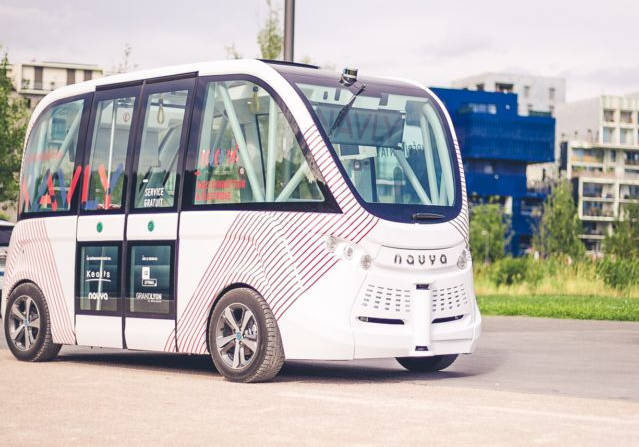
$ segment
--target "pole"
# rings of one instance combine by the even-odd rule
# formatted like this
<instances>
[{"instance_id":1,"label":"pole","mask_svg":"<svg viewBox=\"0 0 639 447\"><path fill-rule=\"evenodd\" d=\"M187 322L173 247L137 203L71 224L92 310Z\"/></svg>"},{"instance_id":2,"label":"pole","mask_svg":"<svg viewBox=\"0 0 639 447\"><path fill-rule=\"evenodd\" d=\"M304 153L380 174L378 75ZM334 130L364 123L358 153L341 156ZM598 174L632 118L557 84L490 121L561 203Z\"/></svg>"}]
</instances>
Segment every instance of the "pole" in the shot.
<instances>
[{"instance_id":1,"label":"pole","mask_svg":"<svg viewBox=\"0 0 639 447\"><path fill-rule=\"evenodd\" d=\"M294 58L294 33L295 11L295 0L285 0L284 32L284 60L289 62L293 62Z\"/></svg>"}]
</instances>

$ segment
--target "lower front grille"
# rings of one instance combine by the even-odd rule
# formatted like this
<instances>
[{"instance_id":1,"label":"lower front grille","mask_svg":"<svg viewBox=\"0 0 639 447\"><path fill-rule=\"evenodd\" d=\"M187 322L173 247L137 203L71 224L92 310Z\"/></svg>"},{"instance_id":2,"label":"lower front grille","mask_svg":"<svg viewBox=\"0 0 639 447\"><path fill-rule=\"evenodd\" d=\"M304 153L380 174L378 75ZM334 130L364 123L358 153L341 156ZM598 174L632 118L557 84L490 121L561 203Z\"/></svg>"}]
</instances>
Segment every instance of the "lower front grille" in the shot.
<instances>
[{"instance_id":1,"label":"lower front grille","mask_svg":"<svg viewBox=\"0 0 639 447\"><path fill-rule=\"evenodd\" d=\"M365 289L361 303L362 307L384 312L409 314L411 303L411 291L407 289L403 289L380 286L381 285L368 284Z\"/></svg>"},{"instance_id":2,"label":"lower front grille","mask_svg":"<svg viewBox=\"0 0 639 447\"><path fill-rule=\"evenodd\" d=\"M432 313L434 318L440 318L457 315L461 313L460 310L466 308L469 304L468 298L463 284L459 284L454 286L443 288L433 289L432 294Z\"/></svg>"}]
</instances>

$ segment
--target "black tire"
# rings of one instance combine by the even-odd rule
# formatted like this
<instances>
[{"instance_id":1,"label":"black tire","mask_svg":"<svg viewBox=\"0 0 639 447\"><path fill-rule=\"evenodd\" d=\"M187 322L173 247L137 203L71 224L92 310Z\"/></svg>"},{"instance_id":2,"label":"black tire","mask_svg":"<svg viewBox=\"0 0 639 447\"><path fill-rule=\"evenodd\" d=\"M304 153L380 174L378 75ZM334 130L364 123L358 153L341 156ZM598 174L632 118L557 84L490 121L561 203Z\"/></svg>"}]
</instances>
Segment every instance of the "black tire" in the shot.
<instances>
[{"instance_id":1,"label":"black tire","mask_svg":"<svg viewBox=\"0 0 639 447\"><path fill-rule=\"evenodd\" d=\"M47 304L42 293L38 287L31 283L25 283L16 287L8 297L4 321L5 335L8 347L18 360L36 362L49 361L55 358L60 351L61 345L53 343L51 331L50 316ZM11 316L12 309L15 302L19 300L22 304L26 298L30 298L38 313L39 319L39 328L27 350L25 340L21 347L19 341L15 340L10 336L16 322ZM32 310L31 314L35 315Z\"/></svg>"},{"instance_id":2,"label":"black tire","mask_svg":"<svg viewBox=\"0 0 639 447\"><path fill-rule=\"evenodd\" d=\"M452 365L457 358L458 354L446 355L426 357L398 357L396 359L403 367L412 372L421 372L423 373L440 371Z\"/></svg>"},{"instance_id":3,"label":"black tire","mask_svg":"<svg viewBox=\"0 0 639 447\"><path fill-rule=\"evenodd\" d=\"M284 353L277 323L269 306L260 294L250 288L237 288L229 291L222 296L216 304L210 319L208 329L208 344L213 362L217 370L229 381L247 383L269 381L278 374L284 363ZM234 332L227 319L221 316L228 308L231 313L235 323L242 323L245 314L249 316L250 323L246 326L246 331L240 331L239 340L236 336L238 331ZM253 353L246 364L235 366L235 353L237 349L243 358L248 351ZM225 353L219 352L217 340L219 335L220 340L229 339L228 343L224 344L229 348ZM249 342L255 347L255 352L248 348L249 344L241 345ZM251 313L246 313L247 308Z\"/></svg>"}]
</instances>

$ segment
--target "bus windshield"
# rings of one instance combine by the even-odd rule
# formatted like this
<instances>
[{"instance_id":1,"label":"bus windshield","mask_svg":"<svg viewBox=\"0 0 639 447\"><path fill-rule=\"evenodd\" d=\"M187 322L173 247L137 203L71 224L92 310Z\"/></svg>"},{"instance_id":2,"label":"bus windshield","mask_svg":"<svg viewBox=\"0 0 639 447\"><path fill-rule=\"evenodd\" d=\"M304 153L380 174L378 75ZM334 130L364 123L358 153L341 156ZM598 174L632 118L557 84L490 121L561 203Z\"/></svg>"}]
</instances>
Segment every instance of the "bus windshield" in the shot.
<instances>
[{"instance_id":1,"label":"bus windshield","mask_svg":"<svg viewBox=\"0 0 639 447\"><path fill-rule=\"evenodd\" d=\"M351 182L363 200L372 204L411 205L450 208L456 204L455 163L440 110L426 91L413 86L364 79L349 86L341 85L336 76L302 75L298 76L285 74L309 102Z\"/></svg>"}]
</instances>

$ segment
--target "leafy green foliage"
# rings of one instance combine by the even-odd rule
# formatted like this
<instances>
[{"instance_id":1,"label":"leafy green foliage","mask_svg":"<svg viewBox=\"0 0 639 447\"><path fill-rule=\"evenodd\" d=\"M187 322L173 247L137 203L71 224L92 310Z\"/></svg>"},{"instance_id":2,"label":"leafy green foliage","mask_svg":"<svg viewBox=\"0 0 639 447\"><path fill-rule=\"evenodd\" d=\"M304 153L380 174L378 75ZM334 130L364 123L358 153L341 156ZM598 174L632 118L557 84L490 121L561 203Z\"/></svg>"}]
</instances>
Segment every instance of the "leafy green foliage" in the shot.
<instances>
[{"instance_id":1,"label":"leafy green foliage","mask_svg":"<svg viewBox=\"0 0 639 447\"><path fill-rule=\"evenodd\" d=\"M509 232L510 222L508 218L504 216L498 204L475 205L472 209L470 221L470 242L471 250L476 261L482 259L486 262L493 262L504 257L506 246L509 240L507 232Z\"/></svg>"},{"instance_id":2,"label":"leafy green foliage","mask_svg":"<svg viewBox=\"0 0 639 447\"><path fill-rule=\"evenodd\" d=\"M264 26L258 34L257 40L260 48L262 58L271 60L279 58L283 48L283 34L280 27L278 10L272 5L272 0L266 0L269 11L267 19Z\"/></svg>"},{"instance_id":3,"label":"leafy green foliage","mask_svg":"<svg viewBox=\"0 0 639 447\"><path fill-rule=\"evenodd\" d=\"M639 259L639 204L634 203L632 204L626 204L623 208L623 218L615 223L613 234L607 236L603 243L603 248L606 255L611 255L619 259Z\"/></svg>"},{"instance_id":4,"label":"leafy green foliage","mask_svg":"<svg viewBox=\"0 0 639 447\"><path fill-rule=\"evenodd\" d=\"M635 285L639 285L639 259L625 258L606 258L597 262L597 272L602 278L605 283L610 286L617 289L623 290Z\"/></svg>"},{"instance_id":5,"label":"leafy green foliage","mask_svg":"<svg viewBox=\"0 0 639 447\"><path fill-rule=\"evenodd\" d=\"M6 51L1 55L0 68L0 202L16 200L18 189L18 181L22 150L29 110L24 100L13 93L12 84L8 76L8 57Z\"/></svg>"},{"instance_id":6,"label":"leafy green foliage","mask_svg":"<svg viewBox=\"0 0 639 447\"><path fill-rule=\"evenodd\" d=\"M556 185L544 204L543 214L534 237L534 246L544 258L554 255L567 255L574 259L580 258L585 252L584 246L578 236L582 233L582 228L573 198L571 185L567 182L563 182Z\"/></svg>"},{"instance_id":7,"label":"leafy green foliage","mask_svg":"<svg viewBox=\"0 0 639 447\"><path fill-rule=\"evenodd\" d=\"M497 262L493 271L493 279L496 285L508 285L517 284L523 282L526 278L528 270L528 258L518 258L506 257Z\"/></svg>"}]
</instances>

